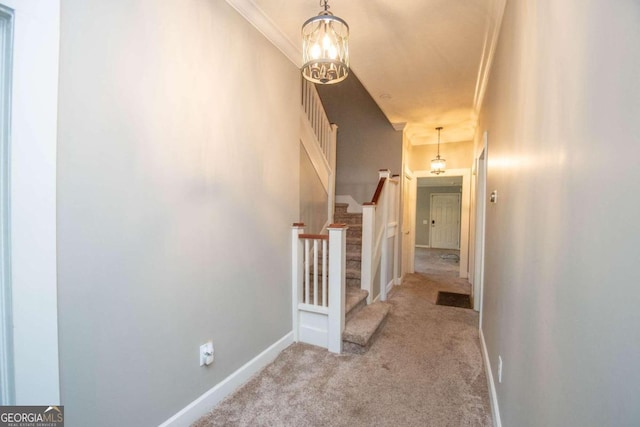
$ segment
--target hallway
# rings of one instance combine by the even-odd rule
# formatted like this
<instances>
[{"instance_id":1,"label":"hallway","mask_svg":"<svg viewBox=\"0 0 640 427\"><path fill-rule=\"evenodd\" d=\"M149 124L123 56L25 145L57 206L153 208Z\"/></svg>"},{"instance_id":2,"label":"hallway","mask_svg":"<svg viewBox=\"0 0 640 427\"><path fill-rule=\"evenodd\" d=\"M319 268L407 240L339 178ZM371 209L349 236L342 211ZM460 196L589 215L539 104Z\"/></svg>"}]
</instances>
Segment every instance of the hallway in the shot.
<instances>
[{"instance_id":1,"label":"hallway","mask_svg":"<svg viewBox=\"0 0 640 427\"><path fill-rule=\"evenodd\" d=\"M275 361L238 391L220 404L212 413L198 421L194 426L372 426L491 426L492 422L487 385L478 338L478 314L471 310L434 305L438 289L464 293L464 280L449 276L417 273L408 275L402 285L395 288L389 299L392 309L383 332L365 355L334 355L323 349L303 344L295 344L286 349Z\"/></svg>"},{"instance_id":2,"label":"hallway","mask_svg":"<svg viewBox=\"0 0 640 427\"><path fill-rule=\"evenodd\" d=\"M440 275L455 277L459 277L459 270L460 250L450 249L440 249L416 247L415 252L414 270L417 273Z\"/></svg>"}]
</instances>

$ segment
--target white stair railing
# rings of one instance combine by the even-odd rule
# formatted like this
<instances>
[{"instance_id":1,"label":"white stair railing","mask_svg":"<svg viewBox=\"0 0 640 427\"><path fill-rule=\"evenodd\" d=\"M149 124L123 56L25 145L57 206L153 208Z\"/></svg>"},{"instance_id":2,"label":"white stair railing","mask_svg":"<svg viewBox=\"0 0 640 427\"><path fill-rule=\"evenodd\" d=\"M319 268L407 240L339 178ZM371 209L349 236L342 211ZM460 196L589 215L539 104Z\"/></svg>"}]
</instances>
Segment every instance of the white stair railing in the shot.
<instances>
[{"instance_id":1,"label":"white stair railing","mask_svg":"<svg viewBox=\"0 0 640 427\"><path fill-rule=\"evenodd\" d=\"M303 342L323 347L334 353L340 353L342 349L342 334L344 330L345 318L344 308L345 300L346 231L347 227L341 224L333 224L328 227L328 234L304 234L304 223L295 223L292 228L292 307L294 338L295 342Z\"/></svg>"},{"instance_id":2,"label":"white stair railing","mask_svg":"<svg viewBox=\"0 0 640 427\"><path fill-rule=\"evenodd\" d=\"M387 298L387 293L398 277L398 244L399 204L399 180L391 175L390 170L381 170L379 176L379 182L371 202L365 203L363 207L362 240L361 269L361 288L369 292L368 301L370 303L375 294L374 284L378 276L379 290L379 298L384 302Z\"/></svg>"},{"instance_id":3,"label":"white stair railing","mask_svg":"<svg viewBox=\"0 0 640 427\"><path fill-rule=\"evenodd\" d=\"M301 140L306 151L327 194L328 199L327 224L331 224L333 220L333 208L335 201L336 144L337 138L337 125L330 123L328 119L315 85L302 78L301 111L301 118L300 122L301 132Z\"/></svg>"}]
</instances>

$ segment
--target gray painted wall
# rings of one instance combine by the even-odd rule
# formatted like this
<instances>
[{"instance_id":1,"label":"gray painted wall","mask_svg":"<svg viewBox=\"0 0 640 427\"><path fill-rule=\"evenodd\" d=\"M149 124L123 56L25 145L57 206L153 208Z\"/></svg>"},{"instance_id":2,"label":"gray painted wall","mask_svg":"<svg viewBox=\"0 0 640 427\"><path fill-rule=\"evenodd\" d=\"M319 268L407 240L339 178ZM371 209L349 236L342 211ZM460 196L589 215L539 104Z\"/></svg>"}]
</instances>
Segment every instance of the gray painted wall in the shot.
<instances>
[{"instance_id":1,"label":"gray painted wall","mask_svg":"<svg viewBox=\"0 0 640 427\"><path fill-rule=\"evenodd\" d=\"M62 0L61 34L58 177L58 277L62 398L69 426L139 426L160 424L290 331L290 225L299 219L299 71L224 1ZM210 368L199 367L199 345L212 338L217 361Z\"/></svg>"},{"instance_id":2,"label":"gray painted wall","mask_svg":"<svg viewBox=\"0 0 640 427\"><path fill-rule=\"evenodd\" d=\"M430 242L430 232L431 228L430 223L430 200L431 194L438 193L461 193L462 189L461 185L456 187L417 187L416 210L416 245L420 245L429 246ZM422 223L427 220L427 224Z\"/></svg>"},{"instance_id":3,"label":"gray painted wall","mask_svg":"<svg viewBox=\"0 0 640 427\"><path fill-rule=\"evenodd\" d=\"M328 195L304 147L301 142L300 147L300 219L306 226L304 232L316 234L321 232L328 219Z\"/></svg>"},{"instance_id":4,"label":"gray painted wall","mask_svg":"<svg viewBox=\"0 0 640 427\"><path fill-rule=\"evenodd\" d=\"M640 364L640 277L638 248L640 244L640 170L638 166L640 123L640 48L640 1L601 2L529 0L507 3L503 27L478 130L479 140L484 130L488 131L488 191L498 190L498 204L488 204L483 329L495 378L503 426L640 426ZM503 381L497 384L498 355L503 358Z\"/></svg>"},{"instance_id":5,"label":"gray painted wall","mask_svg":"<svg viewBox=\"0 0 640 427\"><path fill-rule=\"evenodd\" d=\"M351 73L345 81L335 85L316 85L330 122L338 124L336 170L336 195L350 195L361 204L370 201L376 189L379 169L389 169L395 174L401 173L402 151L402 132L394 130L386 117L355 75Z\"/></svg>"}]
</instances>

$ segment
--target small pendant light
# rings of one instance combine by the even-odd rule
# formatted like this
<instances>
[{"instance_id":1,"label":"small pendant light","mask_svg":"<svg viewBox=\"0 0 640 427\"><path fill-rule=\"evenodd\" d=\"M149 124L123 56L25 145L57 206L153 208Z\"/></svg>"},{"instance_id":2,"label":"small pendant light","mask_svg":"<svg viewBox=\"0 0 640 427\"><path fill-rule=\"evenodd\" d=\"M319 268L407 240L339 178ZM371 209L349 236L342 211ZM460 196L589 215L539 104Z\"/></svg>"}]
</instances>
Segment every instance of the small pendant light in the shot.
<instances>
[{"instance_id":1,"label":"small pendant light","mask_svg":"<svg viewBox=\"0 0 640 427\"><path fill-rule=\"evenodd\" d=\"M440 157L440 153L439 149L440 143L440 131L444 128L438 127L435 129L438 130L438 150L436 158L431 160L431 173L438 175L445 172L446 164L446 160L441 158Z\"/></svg>"}]
</instances>

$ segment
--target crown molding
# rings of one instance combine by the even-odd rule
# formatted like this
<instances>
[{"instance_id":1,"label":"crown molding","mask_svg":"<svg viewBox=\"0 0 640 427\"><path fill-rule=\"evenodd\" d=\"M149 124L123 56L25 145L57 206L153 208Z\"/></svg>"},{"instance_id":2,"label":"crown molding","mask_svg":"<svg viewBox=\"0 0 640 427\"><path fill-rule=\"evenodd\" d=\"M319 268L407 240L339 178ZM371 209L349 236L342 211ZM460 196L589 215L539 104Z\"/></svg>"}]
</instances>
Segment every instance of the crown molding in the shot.
<instances>
[{"instance_id":1,"label":"crown molding","mask_svg":"<svg viewBox=\"0 0 640 427\"><path fill-rule=\"evenodd\" d=\"M501 26L506 5L506 0L497 0L492 3L493 7L492 15L493 19L489 22L485 34L483 51L477 77L473 109L477 121L479 116L489 79L490 72L494 56L498 43Z\"/></svg>"},{"instance_id":2,"label":"crown molding","mask_svg":"<svg viewBox=\"0 0 640 427\"><path fill-rule=\"evenodd\" d=\"M302 53L299 46L295 45L269 17L251 0L225 0L232 7L261 33L276 47L294 64L300 69L302 66Z\"/></svg>"}]
</instances>

